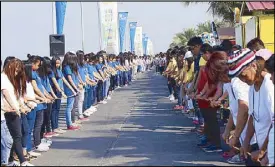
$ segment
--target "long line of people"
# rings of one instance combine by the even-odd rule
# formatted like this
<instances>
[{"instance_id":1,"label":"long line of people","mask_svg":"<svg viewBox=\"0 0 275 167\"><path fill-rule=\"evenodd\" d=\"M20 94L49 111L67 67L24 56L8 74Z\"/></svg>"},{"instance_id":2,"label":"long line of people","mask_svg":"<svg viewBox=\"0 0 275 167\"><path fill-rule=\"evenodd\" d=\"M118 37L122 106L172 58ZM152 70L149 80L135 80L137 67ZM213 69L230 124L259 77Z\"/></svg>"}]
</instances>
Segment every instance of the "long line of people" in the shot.
<instances>
[{"instance_id":1,"label":"long line of people","mask_svg":"<svg viewBox=\"0 0 275 167\"><path fill-rule=\"evenodd\" d=\"M113 54L108 54L104 51L101 51L96 54L92 53L86 54L80 50L76 52L71 51L66 53L62 61L60 57L42 57L28 54L28 60L21 60L15 57L7 57L4 62L3 69L1 73L1 166L33 166L29 161L40 156L42 152L48 151L52 142L51 137L57 136L71 130L77 130L81 128L81 122L88 121L89 116L97 111L98 104L106 104L111 98L112 93L117 89L126 86L136 79L137 73L145 71L150 67L151 61L151 57L138 57L129 52L121 53L118 56ZM59 122L62 99L66 100L65 110L66 126L65 130L59 126Z\"/></svg>"},{"instance_id":2,"label":"long line of people","mask_svg":"<svg viewBox=\"0 0 275 167\"><path fill-rule=\"evenodd\" d=\"M264 47L264 43L258 38L251 40L244 49L237 45L233 46L230 41L224 40L220 45L212 46L206 43L203 43L200 37L193 37L188 41L187 46L170 48L167 52L158 54L154 60L157 73L162 73L161 67L165 66L165 70L162 74L167 78L167 82L170 100L178 104L173 109L183 113L194 120L195 128L191 130L197 133L199 138L199 142L197 146L207 153L219 152L223 152L222 156L227 159L227 163L242 164L249 166L259 166L274 165L274 54Z\"/></svg>"}]
</instances>

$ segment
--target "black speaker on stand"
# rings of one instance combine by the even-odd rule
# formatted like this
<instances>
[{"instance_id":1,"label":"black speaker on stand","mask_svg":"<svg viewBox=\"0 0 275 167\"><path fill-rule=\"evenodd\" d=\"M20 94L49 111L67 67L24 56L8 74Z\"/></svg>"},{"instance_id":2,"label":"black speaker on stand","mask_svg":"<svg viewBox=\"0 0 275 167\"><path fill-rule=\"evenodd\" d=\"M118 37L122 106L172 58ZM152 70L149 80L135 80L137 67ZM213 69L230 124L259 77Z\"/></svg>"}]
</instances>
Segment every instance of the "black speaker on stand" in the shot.
<instances>
[{"instance_id":1,"label":"black speaker on stand","mask_svg":"<svg viewBox=\"0 0 275 167\"><path fill-rule=\"evenodd\" d=\"M50 56L56 56L63 57L65 53L65 36L63 34L59 35L57 34L53 34L49 36L50 50Z\"/></svg>"}]
</instances>

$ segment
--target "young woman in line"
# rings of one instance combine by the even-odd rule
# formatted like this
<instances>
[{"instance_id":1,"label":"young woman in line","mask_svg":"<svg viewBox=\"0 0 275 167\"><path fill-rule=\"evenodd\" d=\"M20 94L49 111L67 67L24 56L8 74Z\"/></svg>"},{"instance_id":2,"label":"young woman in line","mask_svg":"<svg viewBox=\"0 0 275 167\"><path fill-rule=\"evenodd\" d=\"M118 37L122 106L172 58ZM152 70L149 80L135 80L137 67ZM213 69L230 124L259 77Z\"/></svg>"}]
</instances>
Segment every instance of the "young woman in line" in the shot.
<instances>
[{"instance_id":1,"label":"young woman in line","mask_svg":"<svg viewBox=\"0 0 275 167\"><path fill-rule=\"evenodd\" d=\"M47 108L47 104L52 102L53 99L52 98L46 91L46 90L43 85L43 82L41 78L37 72L41 65L41 60L42 58L38 56L31 56L28 61L32 64L32 80L31 82L34 89L35 94L36 94L41 98L43 99L43 103L39 103L35 109L34 108L36 114L32 116L35 118L30 118L35 120L34 125L33 135L34 141L34 145L36 149L36 151L40 152L44 152L49 150L49 145L41 142L41 130L44 118L44 110L48 109Z\"/></svg>"},{"instance_id":2,"label":"young woman in line","mask_svg":"<svg viewBox=\"0 0 275 167\"><path fill-rule=\"evenodd\" d=\"M45 95L52 101L49 103L47 103L47 108L44 110L43 121L41 132L41 139L46 138L50 138L53 136L58 136L59 134L52 131L51 124L51 120L52 104L57 97L54 92L50 84L50 81L48 76L52 73L51 68L51 63L49 58L44 58L46 57L42 58L42 63L39 69L38 70L38 74L41 79L42 79L42 83L45 89Z\"/></svg>"},{"instance_id":3,"label":"young woman in line","mask_svg":"<svg viewBox=\"0 0 275 167\"><path fill-rule=\"evenodd\" d=\"M61 98L65 98L66 99L67 97L64 91L64 84L73 92L75 93L74 89L73 89L64 76L61 70L61 61L60 57L56 56L54 56L51 61L52 72L49 76L51 86L56 95L58 99L55 100L52 106L51 125L54 132L57 133L62 134L66 132L66 131L60 128L59 127L59 117L61 102Z\"/></svg>"},{"instance_id":4,"label":"young woman in line","mask_svg":"<svg viewBox=\"0 0 275 167\"><path fill-rule=\"evenodd\" d=\"M106 78L103 72L103 57L102 53L98 53L96 56L96 62L95 66L97 70L97 71L100 75L103 80L98 82L97 93L97 100L99 104L105 104L108 102L103 98L105 98L104 95L104 86L106 86Z\"/></svg>"},{"instance_id":5,"label":"young woman in line","mask_svg":"<svg viewBox=\"0 0 275 167\"><path fill-rule=\"evenodd\" d=\"M64 59L62 63L62 68L63 74L70 85L74 90L71 90L66 84L62 85L64 86L64 91L67 97L67 105L65 110L66 120L67 129L70 130L77 130L81 127L74 125L73 126L72 117L72 112L75 99L76 96L79 91L78 86L75 84L78 82L77 75L77 65L73 57L75 56L75 54L71 52L67 52L64 57Z\"/></svg>"},{"instance_id":6,"label":"young woman in line","mask_svg":"<svg viewBox=\"0 0 275 167\"><path fill-rule=\"evenodd\" d=\"M20 114L26 112L21 102L26 91L26 80L24 66L23 62L18 59L14 58L5 63L3 71L1 74L1 89L2 95L9 101L5 101L16 111L14 112L6 112L5 115L7 126L13 139L13 144L10 153L9 159L8 166L14 166L17 164L14 160L13 154L15 152L19 159L21 166L34 166L27 161L24 155L22 145L22 135L20 118Z\"/></svg>"}]
</instances>

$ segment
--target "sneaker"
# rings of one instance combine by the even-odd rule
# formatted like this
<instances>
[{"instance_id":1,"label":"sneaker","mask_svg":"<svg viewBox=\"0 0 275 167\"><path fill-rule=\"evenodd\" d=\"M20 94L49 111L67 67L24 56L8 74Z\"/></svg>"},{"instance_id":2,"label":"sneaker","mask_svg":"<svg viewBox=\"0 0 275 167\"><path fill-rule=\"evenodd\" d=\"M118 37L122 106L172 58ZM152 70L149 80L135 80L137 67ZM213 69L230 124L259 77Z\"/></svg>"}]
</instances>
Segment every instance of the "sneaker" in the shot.
<instances>
[{"instance_id":1,"label":"sneaker","mask_svg":"<svg viewBox=\"0 0 275 167\"><path fill-rule=\"evenodd\" d=\"M77 130L81 129L77 126L74 126L72 125L67 128L69 130Z\"/></svg>"},{"instance_id":2,"label":"sneaker","mask_svg":"<svg viewBox=\"0 0 275 167\"><path fill-rule=\"evenodd\" d=\"M50 138L54 136L50 133L46 133L42 136L44 136L44 138Z\"/></svg>"},{"instance_id":3,"label":"sneaker","mask_svg":"<svg viewBox=\"0 0 275 167\"><path fill-rule=\"evenodd\" d=\"M16 161L12 161L14 162L9 162L7 166L20 166L20 163Z\"/></svg>"},{"instance_id":4,"label":"sneaker","mask_svg":"<svg viewBox=\"0 0 275 167\"><path fill-rule=\"evenodd\" d=\"M41 153L37 153L33 151L31 151L27 153L31 156L35 156L36 157L41 156Z\"/></svg>"},{"instance_id":5,"label":"sneaker","mask_svg":"<svg viewBox=\"0 0 275 167\"><path fill-rule=\"evenodd\" d=\"M47 147L50 147L52 145L49 143L43 142L42 141L40 145Z\"/></svg>"},{"instance_id":6,"label":"sneaker","mask_svg":"<svg viewBox=\"0 0 275 167\"><path fill-rule=\"evenodd\" d=\"M80 121L89 121L89 119L84 117L83 118L79 118Z\"/></svg>"},{"instance_id":7,"label":"sneaker","mask_svg":"<svg viewBox=\"0 0 275 167\"><path fill-rule=\"evenodd\" d=\"M222 149L218 147L212 145L212 146L205 148L203 148L204 151L208 153L218 152L222 152Z\"/></svg>"},{"instance_id":8,"label":"sneaker","mask_svg":"<svg viewBox=\"0 0 275 167\"><path fill-rule=\"evenodd\" d=\"M49 150L49 147L46 146L41 143L39 146L37 146L35 151L40 152L45 152Z\"/></svg>"},{"instance_id":9,"label":"sneaker","mask_svg":"<svg viewBox=\"0 0 275 167\"><path fill-rule=\"evenodd\" d=\"M207 143L207 140L201 140L200 143L197 144L198 147L202 147L210 144Z\"/></svg>"},{"instance_id":10,"label":"sneaker","mask_svg":"<svg viewBox=\"0 0 275 167\"><path fill-rule=\"evenodd\" d=\"M24 162L20 165L23 166L35 166L27 161Z\"/></svg>"},{"instance_id":11,"label":"sneaker","mask_svg":"<svg viewBox=\"0 0 275 167\"><path fill-rule=\"evenodd\" d=\"M125 84L125 87L129 86L127 85L129 84Z\"/></svg>"},{"instance_id":12,"label":"sneaker","mask_svg":"<svg viewBox=\"0 0 275 167\"><path fill-rule=\"evenodd\" d=\"M238 154L234 156L233 157L228 159L227 162L230 164L244 164L245 162L244 158L241 157L240 154Z\"/></svg>"},{"instance_id":13,"label":"sneaker","mask_svg":"<svg viewBox=\"0 0 275 167\"><path fill-rule=\"evenodd\" d=\"M50 140L45 139L47 138L43 138L42 140L41 138L41 143L44 143L50 145L52 144L52 141Z\"/></svg>"},{"instance_id":14,"label":"sneaker","mask_svg":"<svg viewBox=\"0 0 275 167\"><path fill-rule=\"evenodd\" d=\"M111 96L109 96L108 95L107 100L111 100Z\"/></svg>"},{"instance_id":15,"label":"sneaker","mask_svg":"<svg viewBox=\"0 0 275 167\"><path fill-rule=\"evenodd\" d=\"M168 99L171 101L175 101L175 97L173 95Z\"/></svg>"},{"instance_id":16,"label":"sneaker","mask_svg":"<svg viewBox=\"0 0 275 167\"><path fill-rule=\"evenodd\" d=\"M107 104L107 101L103 100L104 101L100 101L99 104Z\"/></svg>"},{"instance_id":17,"label":"sneaker","mask_svg":"<svg viewBox=\"0 0 275 167\"><path fill-rule=\"evenodd\" d=\"M81 124L82 123L81 120L79 120L79 119L75 121L75 124Z\"/></svg>"},{"instance_id":18,"label":"sneaker","mask_svg":"<svg viewBox=\"0 0 275 167\"><path fill-rule=\"evenodd\" d=\"M59 136L59 134L54 132L49 132L52 136L57 137L55 136Z\"/></svg>"}]
</instances>

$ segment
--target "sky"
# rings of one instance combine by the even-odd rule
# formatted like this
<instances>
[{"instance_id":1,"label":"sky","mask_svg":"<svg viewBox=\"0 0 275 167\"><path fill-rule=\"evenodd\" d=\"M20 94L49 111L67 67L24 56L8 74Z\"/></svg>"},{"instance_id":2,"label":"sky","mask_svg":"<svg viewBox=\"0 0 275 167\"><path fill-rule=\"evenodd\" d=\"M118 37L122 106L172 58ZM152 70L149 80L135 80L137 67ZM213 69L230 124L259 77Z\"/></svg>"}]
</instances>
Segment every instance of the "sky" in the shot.
<instances>
[{"instance_id":1,"label":"sky","mask_svg":"<svg viewBox=\"0 0 275 167\"><path fill-rule=\"evenodd\" d=\"M27 53L43 56L49 56L49 35L55 31L55 13L53 14L52 2L1 2L1 60L8 56L14 56L25 60ZM155 53L167 50L171 42L174 35L186 28L195 28L198 23L204 22L209 20L213 20L212 16L206 12L208 8L208 4L206 3L195 4L185 7L182 3L178 2L118 2L118 12L122 11L129 12L128 21L137 21L139 26L143 26L143 31L152 41ZM81 24L80 2L68 2L67 7L64 25L64 31L66 42L66 51L82 49ZM97 3L95 2L83 2L84 28L84 52L97 52L99 49L99 33ZM129 29L126 30L126 48L129 48Z\"/></svg>"}]
</instances>

